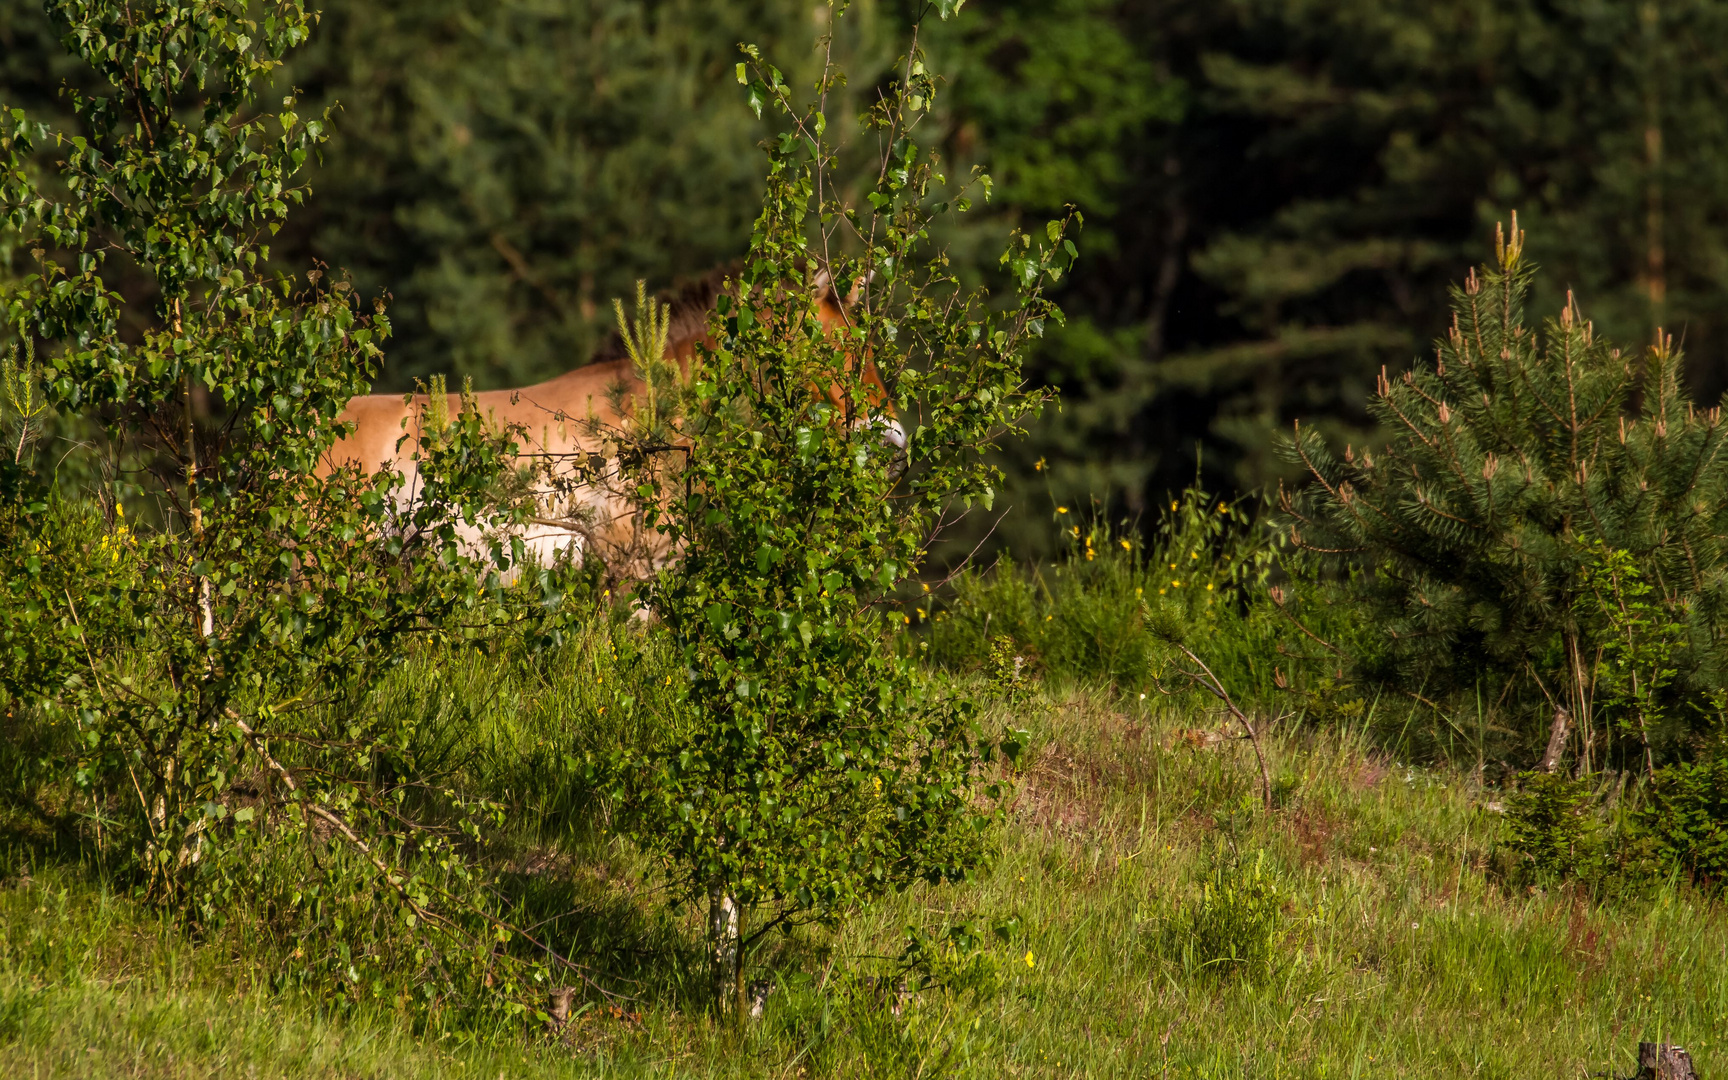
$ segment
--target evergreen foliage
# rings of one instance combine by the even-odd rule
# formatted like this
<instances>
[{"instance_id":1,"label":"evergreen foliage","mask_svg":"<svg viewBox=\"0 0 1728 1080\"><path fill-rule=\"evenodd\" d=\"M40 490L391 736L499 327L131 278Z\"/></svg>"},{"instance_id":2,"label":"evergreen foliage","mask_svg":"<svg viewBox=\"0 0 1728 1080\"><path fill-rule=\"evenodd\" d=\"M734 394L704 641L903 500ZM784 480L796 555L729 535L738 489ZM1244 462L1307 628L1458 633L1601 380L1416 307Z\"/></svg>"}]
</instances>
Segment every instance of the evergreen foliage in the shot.
<instances>
[{"instance_id":1,"label":"evergreen foliage","mask_svg":"<svg viewBox=\"0 0 1728 1080\"><path fill-rule=\"evenodd\" d=\"M1546 773L1525 773L1519 777L1520 789L1509 798L1506 808L1506 843L1526 861L1517 870L1543 887L1567 879L1599 880L1610 869L1609 862L1612 837L1596 815L1596 793L1590 780Z\"/></svg>"},{"instance_id":2,"label":"evergreen foliage","mask_svg":"<svg viewBox=\"0 0 1728 1080\"><path fill-rule=\"evenodd\" d=\"M1300 427L1290 450L1315 481L1309 492L1281 500L1295 543L1306 550L1343 554L1356 562L1404 685L1469 686L1486 675L1495 689L1518 683L1571 719L1583 768L1645 756L1595 726L1599 663L1654 663L1645 687L1674 674L1694 700L1719 682L1728 530L1728 434L1718 410L1698 411L1680 384L1681 356L1665 335L1642 356L1623 352L1597 333L1572 299L1539 331L1526 324L1525 305L1534 271L1515 220L1497 244L1497 264L1472 273L1453 291L1454 321L1433 362L1398 376L1383 375L1369 410L1389 433L1384 448L1346 449L1340 460L1312 427ZM1653 621L1685 626L1685 644L1658 656L1620 648L1629 632L1647 639ZM1648 583L1651 594L1621 590L1624 601L1645 606L1637 622L1603 584L1617 575L1625 584ZM1604 571L1604 552L1618 553Z\"/></svg>"},{"instance_id":3,"label":"evergreen foliage","mask_svg":"<svg viewBox=\"0 0 1728 1080\"><path fill-rule=\"evenodd\" d=\"M774 125L738 108L729 87L738 41L753 40L782 57L791 78L813 80L816 33L809 4L792 0L536 0L334 1L310 47L288 73L312 101L341 100L343 121L310 181L320 192L285 250L348 267L360 288L389 290L397 327L384 384L404 389L433 372L473 378L477 387L519 386L581 366L612 329L611 300L629 296L639 278L660 290L742 256L763 189L755 146ZM836 47L866 87L890 56L876 54L873 4L856 3Z\"/></svg>"},{"instance_id":4,"label":"evergreen foliage","mask_svg":"<svg viewBox=\"0 0 1728 1080\"><path fill-rule=\"evenodd\" d=\"M1718 890L1728 887L1728 756L1719 740L1695 761L1676 763L1657 772L1652 801L1641 816L1643 825L1648 829L1657 855L1698 883Z\"/></svg>"},{"instance_id":5,"label":"evergreen foliage","mask_svg":"<svg viewBox=\"0 0 1728 1080\"><path fill-rule=\"evenodd\" d=\"M1000 182L1004 216L1035 212L1045 180L1066 167L1088 178L1072 190L1090 222L1077 275L1057 296L1071 319L1041 347L1030 369L1064 396L1015 453L1009 500L1036 506L1048 479L1066 504L1102 498L1112 514L1138 514L1193 478L1197 443L1209 488L1237 491L1291 475L1271 447L1298 417L1340 438L1364 438L1376 420L1361 409L1382 366L1397 374L1446 321L1443 287L1480 256L1482 229L1516 209L1533 231L1531 255L1547 269L1531 294L1540 309L1557 310L1566 287L1588 297L1599 331L1620 341L1648 340L1657 324L1669 326L1688 351L1687 383L1712 402L1728 378L1728 339L1721 269L1728 246L1728 84L1721 79L1719 42L1728 38L1728 11L1712 0L1651 4L1551 4L1525 0L1195 2L1069 3L993 3L936 50L956 59L950 152L988 161ZM1020 549L1049 550L1042 528L1026 524L1013 536Z\"/></svg>"}]
</instances>

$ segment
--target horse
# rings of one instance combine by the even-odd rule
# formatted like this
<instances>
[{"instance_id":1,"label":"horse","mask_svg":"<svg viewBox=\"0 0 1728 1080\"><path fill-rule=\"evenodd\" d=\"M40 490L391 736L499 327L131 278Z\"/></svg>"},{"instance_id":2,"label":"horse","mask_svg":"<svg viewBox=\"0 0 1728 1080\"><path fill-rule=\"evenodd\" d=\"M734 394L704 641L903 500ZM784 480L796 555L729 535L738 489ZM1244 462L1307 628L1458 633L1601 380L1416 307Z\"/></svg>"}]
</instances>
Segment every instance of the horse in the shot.
<instances>
[{"instance_id":1,"label":"horse","mask_svg":"<svg viewBox=\"0 0 1728 1080\"><path fill-rule=\"evenodd\" d=\"M343 431L319 464L321 476L349 466L368 476L389 468L403 473L397 510L407 510L419 491L416 449L429 417L456 416L463 408L475 410L490 428L516 434L518 472L529 477L536 507L519 537L530 560L547 566L560 557L593 551L607 558L611 577L643 577L666 556L644 532L620 462L609 460L607 432L622 431L650 390L622 332L614 330L587 364L540 383L515 389L447 394L439 410L428 393L364 395L351 399L337 420ZM711 313L734 273L730 268L712 272L674 294L664 306L665 359L687 380L699 346L715 347L709 328ZM886 442L903 451L907 442L876 366L866 357L860 373L871 415L855 422L875 424ZM826 329L833 333L847 324L845 303L823 279L818 279L816 313ZM846 411L840 386L811 387L813 396L826 398L843 415ZM557 480L559 463L575 464L578 481ZM477 530L463 529L467 542L478 551L482 539Z\"/></svg>"}]
</instances>

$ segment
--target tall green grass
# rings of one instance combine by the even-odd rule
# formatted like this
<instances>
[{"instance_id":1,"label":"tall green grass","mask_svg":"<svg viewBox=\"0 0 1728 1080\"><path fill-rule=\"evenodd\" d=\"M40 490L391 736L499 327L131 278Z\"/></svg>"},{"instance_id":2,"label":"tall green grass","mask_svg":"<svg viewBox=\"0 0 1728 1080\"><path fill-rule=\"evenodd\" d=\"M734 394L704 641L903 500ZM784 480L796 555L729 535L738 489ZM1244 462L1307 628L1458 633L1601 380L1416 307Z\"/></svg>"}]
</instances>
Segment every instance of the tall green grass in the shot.
<instances>
[{"instance_id":1,"label":"tall green grass","mask_svg":"<svg viewBox=\"0 0 1728 1080\"><path fill-rule=\"evenodd\" d=\"M1104 684L1138 692L1151 689L1162 649L1150 611L1174 612L1188 639L1240 694L1255 700L1269 700L1274 689L1270 647L1279 634L1260 609L1274 568L1274 536L1251 517L1249 504L1224 502L1193 488L1173 502L1148 541L1079 507L1056 506L1053 518L1065 550L1050 564L1027 566L1005 559L988 568L963 572L922 612L930 659L953 670L979 670L1000 648L1010 648L1043 675L1060 681Z\"/></svg>"},{"instance_id":2,"label":"tall green grass","mask_svg":"<svg viewBox=\"0 0 1728 1080\"><path fill-rule=\"evenodd\" d=\"M521 821L520 854L546 857L533 875L577 900L566 913L596 947L587 954L619 1000L589 994L575 1023L557 1040L530 1028L417 1036L384 1000L344 1014L274 983L290 943L247 947L227 930L198 940L103 885L86 864L11 845L0 895L0 1076L593 1076L1340 1077L1630 1073L1641 1038L1686 1043L1706 1076L1728 1064L1728 922L1719 903L1681 886L1603 905L1574 890L1513 888L1492 873L1502 833L1492 794L1460 774L1396 764L1358 734L1292 729L1272 738L1273 767L1290 782L1284 810L1269 816L1255 807L1253 766L1241 742L1194 737L1219 726L1219 716L1075 688L997 705L985 721L1022 723L1033 731L991 873L965 889L914 888L832 932L809 930L769 942L760 961L778 977L763 1017L739 1036L714 1028L680 988L681 972L699 966L697 918L663 911L648 867L603 840L570 849ZM898 956L913 925L933 941L978 918L1010 923L1007 941L985 933L933 970L947 982L899 989ZM534 699L498 693L475 727L481 733Z\"/></svg>"},{"instance_id":3,"label":"tall green grass","mask_svg":"<svg viewBox=\"0 0 1728 1080\"><path fill-rule=\"evenodd\" d=\"M555 1034L526 1019L435 1027L399 999L413 966L384 956L344 994L296 973L331 945L316 928L284 934L268 891L235 896L223 919L190 925L167 921L133 897L92 803L41 763L68 748L68 729L34 713L9 714L0 754L0 1076L618 1077L1335 1077L1631 1073L1640 1039L1686 1043L1706 1076L1728 1064L1728 926L1721 900L1676 878L1639 889L1597 890L1524 873L1485 760L1496 748L1491 705L1366 696L1339 679L1327 644L1371 634L1315 585L1285 580L1246 511L1194 492L1178 502L1146 547L1093 521L1068 525L1072 554L1054 567L995 566L909 608L935 690L977 697L985 729L1029 732L1019 767L998 766L1009 792L992 868L967 887L913 888L833 929L809 928L765 941L755 963L777 986L743 1033L715 1028L700 1006L706 973L699 914L669 907L656 868L611 834L594 786L598 760L666 732L681 666L655 628L599 611L557 647L428 648L411 652L373 693L327 706L413 733L413 757L448 784L502 803L505 823L479 850L526 925L588 968L570 1026ZM1168 696L1171 625L1264 724L1278 810L1262 810L1253 755L1216 703L1190 693ZM1299 627L1270 601L1272 587L1311 616ZM334 903L324 917L368 917Z\"/></svg>"}]
</instances>

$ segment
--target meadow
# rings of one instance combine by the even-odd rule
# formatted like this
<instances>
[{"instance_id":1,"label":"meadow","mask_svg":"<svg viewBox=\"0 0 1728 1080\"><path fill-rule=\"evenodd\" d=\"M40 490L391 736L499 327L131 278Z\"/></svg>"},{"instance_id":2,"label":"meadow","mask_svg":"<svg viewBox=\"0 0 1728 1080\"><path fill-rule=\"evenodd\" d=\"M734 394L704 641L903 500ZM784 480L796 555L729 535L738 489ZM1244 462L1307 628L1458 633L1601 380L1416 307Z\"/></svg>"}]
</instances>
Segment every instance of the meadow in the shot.
<instances>
[{"instance_id":1,"label":"meadow","mask_svg":"<svg viewBox=\"0 0 1728 1080\"><path fill-rule=\"evenodd\" d=\"M917 31L861 117L845 117L841 2L818 8L821 72L792 80L756 45L731 69L751 113L775 126L747 257L678 345L671 312L639 282L633 323L621 303L610 416L557 417L559 444L432 379L419 403L371 398L396 330L389 300L319 262L297 279L274 271L269 250L337 113L277 97L270 78L320 21L299 2L133 5L55 0L64 45L108 91L68 93L70 118L0 110L0 306L17 341L0 362L0 1075L41 1077L976 1076L1112 1077L1630 1076L1640 1042L1684 1044L1705 1076L1728 1063L1728 925L1728 423L1692 395L1674 337L1616 347L1569 294L1545 311L1516 213L1494 227L1494 256L1459 279L1434 360L1376 378L1365 441L1309 421L1254 444L1302 480L1235 503L1194 486L1132 521L1112 495L1084 506L1039 456L1050 505L1042 522L996 464L1058 390L1028 366L1060 337L1086 212L1074 203L1004 235L993 288L950 263L947 222L993 189L981 171L950 183L944 149L912 137L945 122ZM1013 511L1019 558L968 566L955 519ZM383 400L404 434L392 457L356 458L366 415ZM841 166L874 144L861 189ZM960 2L917 5L947 23Z\"/></svg>"},{"instance_id":2,"label":"meadow","mask_svg":"<svg viewBox=\"0 0 1728 1080\"><path fill-rule=\"evenodd\" d=\"M928 656L926 677L986 703L981 723L1027 732L1019 766L998 765L1007 786L989 868L966 885L913 886L830 929L808 927L766 939L751 968L774 982L759 1015L735 1030L706 1009L701 915L668 907L656 866L606 829L606 807L584 786L583 755L645 737L655 710L619 708L633 690L647 702L668 661L652 630L602 613L551 657L433 651L412 657L366 707L418 715L450 771L505 803L508 824L490 849L514 895L549 921L551 939L592 970L566 1024L429 1025L381 993L337 996L295 977L319 942L280 935L261 906L200 931L135 898L125 876L109 872L99 828L44 786L9 801L0 875L0 1072L29 1077L1086 1076L1250 1077L1632 1075L1639 1040L1684 1043L1705 1076L1728 1060L1728 929L1720 899L1675 876L1609 890L1564 881L1534 882L1506 843L1505 790L1474 765L1477 748L1436 756L1452 723L1381 701L1318 719L1252 692L1278 799L1265 811L1252 750L1225 713L1193 691L1163 695L1142 670L1097 668L1098 645L1136 647L1132 627L1110 621L1168 563L1169 541L1151 557L1088 547L1035 575L1006 568L966 577L902 642ZM1050 657L978 656L975 626L1014 618L1013 589L1025 590ZM14 720L6 748L14 777L58 735ZM1217 647L1270 632L1253 612L1225 611L1205 638ZM1243 665L1218 664L1239 683Z\"/></svg>"}]
</instances>

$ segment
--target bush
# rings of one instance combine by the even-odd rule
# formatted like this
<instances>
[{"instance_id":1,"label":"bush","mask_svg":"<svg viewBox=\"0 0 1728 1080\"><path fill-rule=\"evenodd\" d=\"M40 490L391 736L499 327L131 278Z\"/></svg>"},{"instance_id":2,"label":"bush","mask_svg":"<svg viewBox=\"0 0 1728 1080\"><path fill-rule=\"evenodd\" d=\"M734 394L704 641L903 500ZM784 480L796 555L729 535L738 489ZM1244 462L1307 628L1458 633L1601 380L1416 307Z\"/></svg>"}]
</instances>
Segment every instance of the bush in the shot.
<instances>
[{"instance_id":1,"label":"bush","mask_svg":"<svg viewBox=\"0 0 1728 1080\"><path fill-rule=\"evenodd\" d=\"M1652 802L1639 814L1640 822L1649 830L1656 852L1668 865L1691 876L1694 880L1718 889L1728 884L1728 753L1718 744L1713 753L1698 762L1673 764L1658 771L1652 787Z\"/></svg>"},{"instance_id":2,"label":"bush","mask_svg":"<svg viewBox=\"0 0 1728 1080\"><path fill-rule=\"evenodd\" d=\"M1524 871L1537 883L1581 877L1594 879L1603 871L1608 845L1606 831L1595 815L1595 788L1588 780L1530 771L1519 776L1519 790L1508 799L1506 809L1507 845L1524 858Z\"/></svg>"},{"instance_id":3,"label":"bush","mask_svg":"<svg viewBox=\"0 0 1728 1080\"><path fill-rule=\"evenodd\" d=\"M68 130L0 107L0 223L18 230L32 254L33 272L0 285L0 314L43 358L0 363L11 464L0 472L0 692L77 735L52 763L61 790L104 813L100 836L115 867L172 915L210 930L247 901L268 909L273 928L315 942L299 971L338 994L357 994L380 968L393 968L425 1010L495 1009L516 1017L537 1001L528 981L539 969L492 950L513 932L479 838L497 828L500 806L449 783L446 750L419 716L366 707L404 654L429 639L487 649L501 635L555 638L560 582L543 572L532 591L501 584L522 550L509 531L529 514L527 500L496 497L514 456L513 434L485 421L466 394L460 410L427 409L415 437L420 479L323 467L351 398L366 391L390 331L382 296L364 305L348 281L315 267L298 279L268 270L268 242L306 193L295 179L329 133L330 115L304 116L268 86L273 71L309 36L318 16L292 0L167 2L141 10L110 0L48 3L66 48L91 68L103 92L68 88ZM91 432L107 481L63 502L27 445L49 416Z\"/></svg>"},{"instance_id":4,"label":"bush","mask_svg":"<svg viewBox=\"0 0 1728 1080\"><path fill-rule=\"evenodd\" d=\"M937 205L938 162L911 140L937 89L914 49L905 72L865 117L883 149L874 186L856 207L812 200L812 192L847 190L835 177L826 92L845 80L830 66L812 103L799 106L781 74L749 47L739 73L756 108L771 107L795 133L769 145L768 190L743 269L721 294L710 325L717 345L699 348L679 431L692 445L678 472L649 474L638 490L650 522L680 558L640 590L683 658L682 727L646 751L617 761L623 823L629 837L660 858L679 897L709 903L712 998L718 1011L744 1014L747 952L767 931L807 921L832 922L894 888L967 879L989 855L986 808L1001 792L979 768L997 749L976 727L972 702L931 688L892 644L902 620L888 617L885 604L924 561L929 538L954 506L991 503L1001 478L984 453L1043 399L1023 386L1022 356L1058 312L1044 296L1078 251L1064 233L1078 221L1052 221L1038 238L1015 233L1002 260L1017 284L1009 305L961 285L926 239L938 215L967 209L966 197ZM842 223L861 243L855 255L809 241ZM829 328L821 306L829 288L851 303Z\"/></svg>"},{"instance_id":5,"label":"bush","mask_svg":"<svg viewBox=\"0 0 1728 1080\"><path fill-rule=\"evenodd\" d=\"M1238 855L1215 858L1202 882L1199 897L1182 907L1165 929L1162 946L1167 957L1181 964L1188 976L1207 981L1224 981L1240 977L1257 978L1271 974L1278 965L1277 948L1287 933L1282 909L1287 895L1272 868L1267 865L1264 852L1259 852L1250 862Z\"/></svg>"}]
</instances>

